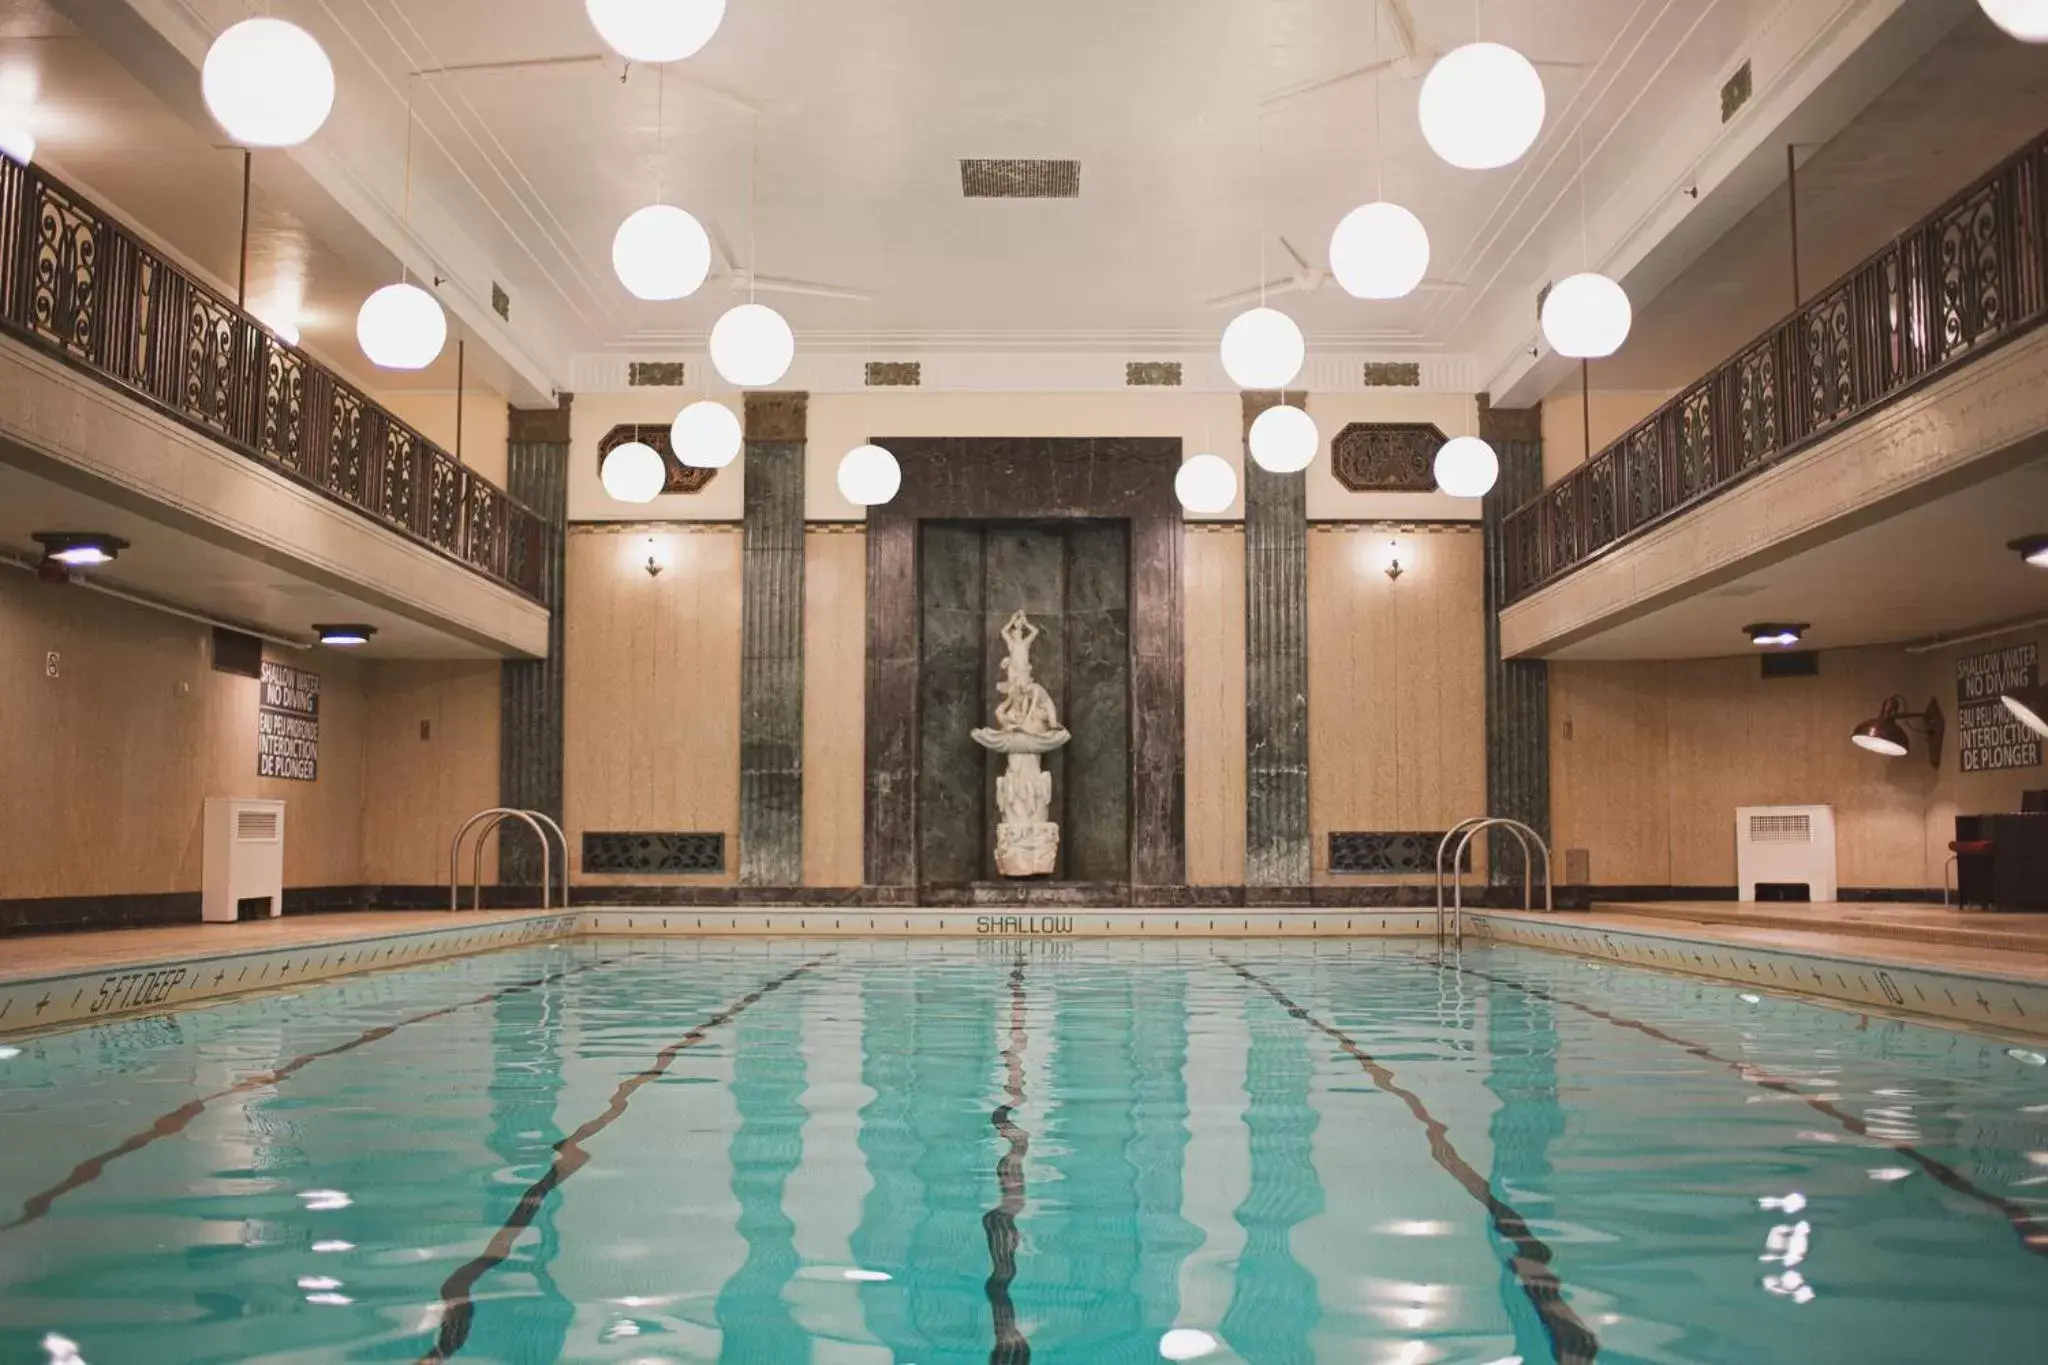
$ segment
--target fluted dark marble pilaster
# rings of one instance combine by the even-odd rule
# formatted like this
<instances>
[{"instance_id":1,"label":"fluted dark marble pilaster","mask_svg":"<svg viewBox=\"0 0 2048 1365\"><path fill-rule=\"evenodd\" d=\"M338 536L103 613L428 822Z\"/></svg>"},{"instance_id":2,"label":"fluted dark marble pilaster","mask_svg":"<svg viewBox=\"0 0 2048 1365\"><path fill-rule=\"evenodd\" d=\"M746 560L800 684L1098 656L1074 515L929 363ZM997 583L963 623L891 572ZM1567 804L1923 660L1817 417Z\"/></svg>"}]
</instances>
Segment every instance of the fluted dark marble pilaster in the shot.
<instances>
[{"instance_id":1,"label":"fluted dark marble pilaster","mask_svg":"<svg viewBox=\"0 0 2048 1365\"><path fill-rule=\"evenodd\" d=\"M1311 882L1306 615L1307 553L1304 473L1273 474L1245 461L1247 789L1245 882L1248 887L1306 888ZM1266 409L1284 402L1300 403L1301 395L1268 391L1243 394L1245 428Z\"/></svg>"},{"instance_id":2,"label":"fluted dark marble pilaster","mask_svg":"<svg viewBox=\"0 0 2048 1365\"><path fill-rule=\"evenodd\" d=\"M747 394L743 520L739 882L755 886L795 886L802 882L804 553L806 394L781 392Z\"/></svg>"},{"instance_id":3,"label":"fluted dark marble pilaster","mask_svg":"<svg viewBox=\"0 0 2048 1365\"><path fill-rule=\"evenodd\" d=\"M1481 435L1493 445L1501 464L1500 479L1483 501L1485 581L1484 621L1486 668L1487 814L1519 820L1537 830L1547 842L1551 837L1548 672L1544 660L1503 660L1500 649L1499 613L1506 601L1506 545L1502 530L1505 515L1542 491L1544 471L1539 409L1488 409L1481 398ZM1507 830L1488 830L1490 875L1494 881L1522 879L1521 846ZM1561 857L1553 872L1562 875Z\"/></svg>"},{"instance_id":4,"label":"fluted dark marble pilaster","mask_svg":"<svg viewBox=\"0 0 2048 1365\"><path fill-rule=\"evenodd\" d=\"M506 661L501 666L499 804L512 808L539 810L559 822L563 819L564 612L563 589L571 395L562 395L555 410L510 410L506 491L541 517L544 527L541 598L551 611L546 659ZM541 879L541 852L528 837L499 839L499 880L508 885L537 885Z\"/></svg>"}]
</instances>

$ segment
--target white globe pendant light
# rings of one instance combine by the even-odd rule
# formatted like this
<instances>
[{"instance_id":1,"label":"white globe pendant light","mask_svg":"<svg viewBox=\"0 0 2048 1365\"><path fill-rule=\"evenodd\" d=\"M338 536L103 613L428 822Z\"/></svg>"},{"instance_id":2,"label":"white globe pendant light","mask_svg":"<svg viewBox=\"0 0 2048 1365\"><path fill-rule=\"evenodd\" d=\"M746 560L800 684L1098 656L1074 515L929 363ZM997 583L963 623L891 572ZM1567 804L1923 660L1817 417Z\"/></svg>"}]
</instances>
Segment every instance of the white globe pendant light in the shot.
<instances>
[{"instance_id":1,"label":"white globe pendant light","mask_svg":"<svg viewBox=\"0 0 2048 1365\"><path fill-rule=\"evenodd\" d=\"M1439 450L1434 460L1433 471L1439 490L1453 497L1478 498L1491 491L1498 479L1499 463L1496 453L1489 443L1477 437L1461 436L1450 439Z\"/></svg>"},{"instance_id":2,"label":"white globe pendant light","mask_svg":"<svg viewBox=\"0 0 2048 1365\"><path fill-rule=\"evenodd\" d=\"M613 242L613 262L617 276L630 293L645 301L669 301L690 296L701 286L709 271L712 256L708 236L699 221L687 211L672 205L655 203L637 210L622 221Z\"/></svg>"},{"instance_id":3,"label":"white globe pendant light","mask_svg":"<svg viewBox=\"0 0 2048 1365\"><path fill-rule=\"evenodd\" d=\"M775 309L756 303L745 303L730 309L715 322L709 340L710 355L719 374L729 383L744 388L759 388L774 384L785 375L794 357L795 341L789 325Z\"/></svg>"},{"instance_id":4,"label":"white globe pendant light","mask_svg":"<svg viewBox=\"0 0 2048 1365\"><path fill-rule=\"evenodd\" d=\"M302 28L280 19L257 16L232 25L215 39L202 66L202 92L206 105L222 128L238 143L254 147L288 147L304 143L321 127L331 110L335 94L334 68L318 42Z\"/></svg>"},{"instance_id":5,"label":"white globe pendant light","mask_svg":"<svg viewBox=\"0 0 2048 1365\"><path fill-rule=\"evenodd\" d=\"M1515 162L1534 144L1543 124L1547 104L1541 78L1532 64L1517 51L1497 43L1475 42L1450 51L1437 61L1422 84L1418 111L1423 135L1437 155L1454 167L1476 170L1495 169Z\"/></svg>"},{"instance_id":6,"label":"white globe pendant light","mask_svg":"<svg viewBox=\"0 0 2048 1365\"><path fill-rule=\"evenodd\" d=\"M24 167L32 164L37 143L33 133L23 126L0 128L0 154Z\"/></svg>"},{"instance_id":7,"label":"white globe pendant light","mask_svg":"<svg viewBox=\"0 0 2048 1365\"><path fill-rule=\"evenodd\" d=\"M2048 43L2048 0L1979 0L1980 7L1996 25L2015 38L2032 43Z\"/></svg>"},{"instance_id":8,"label":"white globe pendant light","mask_svg":"<svg viewBox=\"0 0 2048 1365\"><path fill-rule=\"evenodd\" d=\"M1275 309L1262 306L1240 313L1224 330L1221 345L1222 363L1231 380L1241 388L1255 390L1282 389L1299 374L1305 359L1305 342L1299 328L1289 316Z\"/></svg>"},{"instance_id":9,"label":"white globe pendant light","mask_svg":"<svg viewBox=\"0 0 2048 1365\"><path fill-rule=\"evenodd\" d=\"M608 46L629 60L649 64L660 64L685 59L702 49L718 29L725 11L725 0L586 0L586 11L595 29Z\"/></svg>"},{"instance_id":10,"label":"white globe pendant light","mask_svg":"<svg viewBox=\"0 0 2048 1365\"><path fill-rule=\"evenodd\" d=\"M671 429L671 445L682 465L698 468L724 468L739 454L743 443L741 423L729 406L712 400L700 400L684 407L674 420Z\"/></svg>"},{"instance_id":11,"label":"white globe pendant light","mask_svg":"<svg viewBox=\"0 0 2048 1365\"><path fill-rule=\"evenodd\" d=\"M1608 357L1618 350L1628 336L1632 322L1632 308L1625 292L1617 282L1599 273L1585 272L1557 281L1546 296L1541 312L1541 327L1546 340L1558 355L1586 359Z\"/></svg>"},{"instance_id":12,"label":"white globe pendant light","mask_svg":"<svg viewBox=\"0 0 2048 1365\"><path fill-rule=\"evenodd\" d=\"M666 468L658 451L642 442L629 442L616 447L605 455L600 472L601 481L608 495L617 501L636 504L650 503L665 490L667 479Z\"/></svg>"},{"instance_id":13,"label":"white globe pendant light","mask_svg":"<svg viewBox=\"0 0 2048 1365\"><path fill-rule=\"evenodd\" d=\"M837 472L836 482L840 492L849 502L859 506L873 506L887 503L897 494L901 483L900 465L891 452L877 445L866 444L856 447L843 456Z\"/></svg>"},{"instance_id":14,"label":"white globe pendant light","mask_svg":"<svg viewBox=\"0 0 2048 1365\"><path fill-rule=\"evenodd\" d=\"M1330 269L1346 292L1360 299L1392 300L1408 295L1421 283L1429 265L1430 247L1427 232L1418 218L1404 206L1377 200L1354 209L1342 219L1332 234L1329 250Z\"/></svg>"},{"instance_id":15,"label":"white globe pendant light","mask_svg":"<svg viewBox=\"0 0 2048 1365\"><path fill-rule=\"evenodd\" d=\"M1266 409L1253 422L1247 437L1251 458L1264 470L1275 473L1301 472L1311 464L1320 446L1319 432L1313 420L1303 409L1289 405L1277 405Z\"/></svg>"},{"instance_id":16,"label":"white globe pendant light","mask_svg":"<svg viewBox=\"0 0 2048 1365\"><path fill-rule=\"evenodd\" d=\"M372 293L361 306L357 320L357 337L364 355L381 368L404 370L423 370L439 356L447 339L447 321L440 304L429 292L407 281L385 286Z\"/></svg>"},{"instance_id":17,"label":"white globe pendant light","mask_svg":"<svg viewBox=\"0 0 2048 1365\"><path fill-rule=\"evenodd\" d=\"M1199 514L1214 515L1227 512L1235 500L1237 492L1237 473L1228 461L1212 453L1199 453L1186 460L1176 474L1174 486L1177 499L1186 511Z\"/></svg>"}]
</instances>

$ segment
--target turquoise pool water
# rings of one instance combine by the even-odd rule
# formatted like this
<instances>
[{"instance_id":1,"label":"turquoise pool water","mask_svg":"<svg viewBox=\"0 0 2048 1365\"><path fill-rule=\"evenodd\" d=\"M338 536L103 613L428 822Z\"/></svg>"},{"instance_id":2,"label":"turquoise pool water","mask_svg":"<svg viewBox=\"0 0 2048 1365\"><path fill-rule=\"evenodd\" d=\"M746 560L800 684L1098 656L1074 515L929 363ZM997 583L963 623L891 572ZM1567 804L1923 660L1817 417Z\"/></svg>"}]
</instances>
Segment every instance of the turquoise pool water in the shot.
<instances>
[{"instance_id":1,"label":"turquoise pool water","mask_svg":"<svg viewBox=\"0 0 2048 1365\"><path fill-rule=\"evenodd\" d=\"M855 943L588 940L515 951L26 1040L0 1070L0 1360L57 1362L710 1361L836 1365L1206 1360L1260 1362L1855 1362L2048 1360L2048 1067L2012 1044L1527 950L1391 942Z\"/></svg>"}]
</instances>

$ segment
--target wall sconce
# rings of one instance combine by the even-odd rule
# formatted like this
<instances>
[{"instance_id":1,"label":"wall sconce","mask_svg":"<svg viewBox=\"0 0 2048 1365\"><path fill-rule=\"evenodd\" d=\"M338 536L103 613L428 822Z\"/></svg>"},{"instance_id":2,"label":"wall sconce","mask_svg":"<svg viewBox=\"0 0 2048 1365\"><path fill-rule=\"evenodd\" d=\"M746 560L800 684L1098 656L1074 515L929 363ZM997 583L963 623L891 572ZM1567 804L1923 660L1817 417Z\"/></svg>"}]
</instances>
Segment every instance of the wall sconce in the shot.
<instances>
[{"instance_id":1,"label":"wall sconce","mask_svg":"<svg viewBox=\"0 0 2048 1365\"><path fill-rule=\"evenodd\" d=\"M2019 554L2027 564L2039 568L2048 569L2048 534L2035 534L2021 537L2008 542L2008 548Z\"/></svg>"},{"instance_id":2,"label":"wall sconce","mask_svg":"<svg viewBox=\"0 0 2048 1365\"><path fill-rule=\"evenodd\" d=\"M1910 744L1907 727L1921 730L1927 737L1928 755L1932 766L1939 768L1945 727L1938 701L1931 699L1924 711L1917 713L1904 712L1904 698L1895 694L1884 701L1877 716L1859 725L1851 734L1852 743L1869 751L1888 757L1901 757L1909 752Z\"/></svg>"},{"instance_id":3,"label":"wall sconce","mask_svg":"<svg viewBox=\"0 0 2048 1365\"><path fill-rule=\"evenodd\" d=\"M1378 566L1390 580L1396 581L1414 566L1414 556L1406 543L1398 538L1390 538L1378 554Z\"/></svg>"},{"instance_id":4,"label":"wall sconce","mask_svg":"<svg viewBox=\"0 0 2048 1365\"><path fill-rule=\"evenodd\" d=\"M644 567L650 578L658 578L665 566L662 562L658 553L657 544L654 537L649 536L647 540L648 553Z\"/></svg>"}]
</instances>

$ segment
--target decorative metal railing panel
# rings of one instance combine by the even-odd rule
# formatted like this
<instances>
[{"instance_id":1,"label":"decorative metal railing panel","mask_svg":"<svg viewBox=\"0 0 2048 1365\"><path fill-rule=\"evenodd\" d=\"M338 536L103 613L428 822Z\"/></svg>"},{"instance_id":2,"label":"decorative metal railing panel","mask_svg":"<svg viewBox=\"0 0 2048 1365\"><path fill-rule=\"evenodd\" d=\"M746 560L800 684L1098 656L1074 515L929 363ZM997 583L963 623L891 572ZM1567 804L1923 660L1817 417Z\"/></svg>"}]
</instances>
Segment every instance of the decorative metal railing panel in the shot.
<instances>
[{"instance_id":1,"label":"decorative metal railing panel","mask_svg":"<svg viewBox=\"0 0 2048 1365\"><path fill-rule=\"evenodd\" d=\"M46 173L0 158L0 330L52 354L128 396L148 403L246 455L531 598L540 599L545 529L541 519L304 353L281 342L247 313L174 265L119 223Z\"/></svg>"},{"instance_id":2,"label":"decorative metal railing panel","mask_svg":"<svg viewBox=\"0 0 2048 1365\"><path fill-rule=\"evenodd\" d=\"M1710 500L1729 487L2048 318L2048 230L2042 222L2044 177L2048 177L2048 135L2043 135L1804 304L1799 310L1505 519L1507 599L1517 601L1639 534Z\"/></svg>"}]
</instances>

